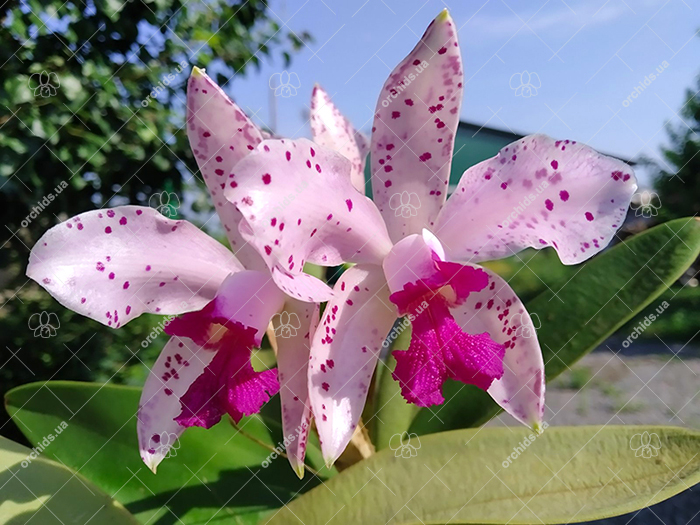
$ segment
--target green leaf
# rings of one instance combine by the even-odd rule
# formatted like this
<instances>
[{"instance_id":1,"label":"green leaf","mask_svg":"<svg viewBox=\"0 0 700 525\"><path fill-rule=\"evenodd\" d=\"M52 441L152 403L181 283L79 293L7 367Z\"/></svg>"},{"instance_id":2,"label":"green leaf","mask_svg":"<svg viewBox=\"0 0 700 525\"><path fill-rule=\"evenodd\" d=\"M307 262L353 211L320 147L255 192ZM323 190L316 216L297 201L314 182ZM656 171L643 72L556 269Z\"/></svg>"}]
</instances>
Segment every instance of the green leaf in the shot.
<instances>
[{"instance_id":1,"label":"green leaf","mask_svg":"<svg viewBox=\"0 0 700 525\"><path fill-rule=\"evenodd\" d=\"M69 467L77 470L123 504L142 522L156 523L161 518L189 524L206 523L210 520L220 523L256 523L264 512L277 507L321 482L307 472L305 480L299 480L284 457L276 457L266 469L261 466L283 439L280 427L276 422L258 417L246 418L240 422L238 431L225 421L208 430L197 428L188 429L183 435L173 457L165 458L155 475L140 461L135 421L141 389L89 383L56 382L25 384L6 393L7 410L31 443L40 443L45 436L53 434L63 420L68 425L43 453L58 458ZM311 442L307 451L309 463L319 470L323 464L320 450Z\"/></svg>"},{"instance_id":2,"label":"green leaf","mask_svg":"<svg viewBox=\"0 0 700 525\"><path fill-rule=\"evenodd\" d=\"M700 253L700 220L693 217L671 221L657 226L631 238L589 261L569 280L561 285L556 292L550 289L526 304L527 311L538 316L542 324L538 336L544 357L546 380L553 379L603 342L620 327L672 285L696 259ZM409 429L420 435L454 429L474 427L483 424L499 412L500 408L487 393L475 387L454 382L447 382L444 391L445 403L440 406L421 409Z\"/></svg>"},{"instance_id":3,"label":"green leaf","mask_svg":"<svg viewBox=\"0 0 700 525\"><path fill-rule=\"evenodd\" d=\"M378 366L376 383L377 389L373 404L374 413L371 419L372 441L378 451L391 446L392 437L403 434L409 427L418 410L416 406L408 403L402 398L400 384L391 376L397 362L390 353L386 361ZM391 349L407 349L411 339L412 330L410 324L400 332L392 344ZM395 324L396 331L403 324Z\"/></svg>"},{"instance_id":4,"label":"green leaf","mask_svg":"<svg viewBox=\"0 0 700 525\"><path fill-rule=\"evenodd\" d=\"M528 435L528 429L491 428L455 431L411 439L414 457L402 457L391 450L385 450L352 467L283 508L266 524L271 525L298 523L321 525L328 523L394 524L527 523L562 523L592 520L627 513L656 503L672 496L700 481L700 433L674 427L550 427L540 436ZM645 458L642 454L647 449L657 456ZM648 431L649 442L641 435Z\"/></svg>"},{"instance_id":5,"label":"green leaf","mask_svg":"<svg viewBox=\"0 0 700 525\"><path fill-rule=\"evenodd\" d=\"M64 466L41 457L36 452L0 436L0 485L2 492L0 503L0 518L5 525L19 525L28 523L47 524L74 524L85 523L91 519L95 523L109 525L131 525L139 523L121 505L102 492L94 485Z\"/></svg>"}]
</instances>

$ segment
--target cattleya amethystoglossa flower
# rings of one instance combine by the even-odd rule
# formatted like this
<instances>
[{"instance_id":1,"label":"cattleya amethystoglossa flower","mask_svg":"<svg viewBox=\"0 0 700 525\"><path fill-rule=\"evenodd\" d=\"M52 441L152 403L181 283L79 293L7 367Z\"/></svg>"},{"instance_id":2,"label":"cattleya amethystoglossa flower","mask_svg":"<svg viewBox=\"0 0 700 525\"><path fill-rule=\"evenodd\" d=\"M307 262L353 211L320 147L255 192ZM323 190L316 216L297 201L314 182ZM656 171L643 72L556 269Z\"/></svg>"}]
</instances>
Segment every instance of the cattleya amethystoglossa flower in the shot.
<instances>
[{"instance_id":1,"label":"cattleya amethystoglossa flower","mask_svg":"<svg viewBox=\"0 0 700 525\"><path fill-rule=\"evenodd\" d=\"M204 72L195 68L188 84L187 111L187 134L194 154L234 253L185 220L171 220L148 207L128 206L85 212L56 226L43 235L31 252L27 275L39 283L64 306L115 329L143 313L181 316L169 321L165 330L171 337L151 371L142 394L138 416L139 445L144 462L154 471L178 436L189 426L211 427L227 413L237 422L245 415L255 414L270 397L280 391L284 435L295 437L286 441L289 460L297 475L302 475L310 418L306 373L309 356L309 340L318 322L318 306L288 297L276 286L259 254L239 234L240 212L223 197L223 188L237 185L229 170L263 141L263 133ZM254 371L251 361L251 350L258 346L272 318L284 336L277 340L278 370ZM318 115L316 125L325 130L324 122L331 115ZM329 121L327 133L331 133L334 120ZM353 157L351 150L346 147L343 154ZM364 160L355 167L362 172Z\"/></svg>"},{"instance_id":2,"label":"cattleya amethystoglossa flower","mask_svg":"<svg viewBox=\"0 0 700 525\"><path fill-rule=\"evenodd\" d=\"M327 135L324 142L314 133L315 142L334 147L330 150L305 140L264 141L232 169L239 184L224 191L245 217L241 230L249 243L256 246L281 289L300 300L329 301L312 340L308 374L309 397L326 460L332 463L345 448L360 418L380 350L398 315L412 318L412 339L407 350L394 351L397 363L394 374L407 401L426 407L444 401L440 388L448 377L483 388L512 416L537 429L542 421L544 408L544 364L533 324L524 306L507 283L495 273L474 263L508 256L526 248L553 247L564 264L576 264L598 253L608 244L623 221L637 182L630 167L575 141L551 139L543 135L527 136L502 149L497 156L468 169L447 201L448 182L463 90L463 72L455 25L445 11L432 22L416 47L392 72L383 87L376 108L370 146L374 205L354 188L346 175L351 163L334 152L340 149L334 140L355 145L354 137ZM328 266L355 262L330 290L325 283L300 272L305 261ZM310 188L270 216L265 211L291 194L303 179ZM335 131L351 129L341 116L336 115ZM406 202L414 208L408 213L397 213L396 207ZM322 108L312 107L312 124Z\"/></svg>"}]
</instances>

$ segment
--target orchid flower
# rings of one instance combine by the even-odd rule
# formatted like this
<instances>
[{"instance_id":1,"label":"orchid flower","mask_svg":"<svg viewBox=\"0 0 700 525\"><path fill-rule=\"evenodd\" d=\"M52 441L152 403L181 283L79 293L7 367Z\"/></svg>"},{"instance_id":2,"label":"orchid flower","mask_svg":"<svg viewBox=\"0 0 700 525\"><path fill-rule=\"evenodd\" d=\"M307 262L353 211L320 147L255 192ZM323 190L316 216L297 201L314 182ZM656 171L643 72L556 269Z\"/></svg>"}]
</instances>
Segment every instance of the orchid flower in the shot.
<instances>
[{"instance_id":1,"label":"orchid flower","mask_svg":"<svg viewBox=\"0 0 700 525\"><path fill-rule=\"evenodd\" d=\"M356 168L359 160L339 155L338 140L346 146L363 144L351 137L349 124L326 103L312 106L311 123L323 115L334 115L336 134L313 127L315 144L306 140L264 142L234 167L235 177L242 184L226 188L226 196L243 213L242 234L261 253L277 285L291 296L310 301L328 301L318 329L312 337L308 374L309 397L326 462L332 464L346 447L358 423L382 346L398 316L406 316L413 326L409 349L393 351L397 364L393 372L405 399L422 407L443 403L442 386L448 377L484 389L514 418L538 430L544 414L544 363L532 321L521 301L503 278L476 263L508 256L526 248L553 247L564 264L578 264L606 247L623 221L637 182L629 166L572 140L556 141L543 135L527 136L503 148L498 155L466 170L450 198L446 201L453 148L463 90L463 72L456 28L446 10L432 22L418 44L388 77L377 103L370 145L374 203L356 190L346 174ZM356 263L343 274L333 288L300 271L305 261L327 266ZM285 201L302 180L307 182L308 190ZM288 203L271 214L266 212L278 202Z\"/></svg>"},{"instance_id":2,"label":"orchid flower","mask_svg":"<svg viewBox=\"0 0 700 525\"><path fill-rule=\"evenodd\" d=\"M224 198L223 187L236 187L230 167L252 152L265 135L204 72L195 67L187 87L187 131L190 144L234 254L188 221L168 219L150 207L128 206L85 212L54 227L42 236L31 252L27 273L67 308L116 329L145 312L179 317L169 320L165 330L171 337L151 370L142 393L138 415L138 439L142 459L154 472L182 432L190 426L211 427L227 413L237 423L242 417L257 413L268 399L280 391L284 434L290 463L301 478L310 421L307 384L309 341L318 322L318 306L288 297L275 284L265 264L253 247L247 245L238 230L241 216L236 207ZM278 370L254 371L251 361L251 350L259 345L272 319L276 328L293 327L277 340Z\"/></svg>"}]
</instances>

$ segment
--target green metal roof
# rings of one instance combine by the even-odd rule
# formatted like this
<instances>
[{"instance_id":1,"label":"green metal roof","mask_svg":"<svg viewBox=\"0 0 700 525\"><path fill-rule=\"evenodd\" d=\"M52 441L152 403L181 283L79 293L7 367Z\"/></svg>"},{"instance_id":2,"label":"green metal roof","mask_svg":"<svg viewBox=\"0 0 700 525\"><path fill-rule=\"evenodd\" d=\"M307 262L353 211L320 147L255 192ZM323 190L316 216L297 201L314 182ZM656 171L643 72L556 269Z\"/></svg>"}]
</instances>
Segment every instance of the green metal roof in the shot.
<instances>
[{"instance_id":1,"label":"green metal roof","mask_svg":"<svg viewBox=\"0 0 700 525\"><path fill-rule=\"evenodd\" d=\"M450 186L456 186L459 180L466 169L496 155L505 146L522 138L524 135L517 134L474 124L464 122L460 122L456 136L450 179Z\"/></svg>"}]
</instances>

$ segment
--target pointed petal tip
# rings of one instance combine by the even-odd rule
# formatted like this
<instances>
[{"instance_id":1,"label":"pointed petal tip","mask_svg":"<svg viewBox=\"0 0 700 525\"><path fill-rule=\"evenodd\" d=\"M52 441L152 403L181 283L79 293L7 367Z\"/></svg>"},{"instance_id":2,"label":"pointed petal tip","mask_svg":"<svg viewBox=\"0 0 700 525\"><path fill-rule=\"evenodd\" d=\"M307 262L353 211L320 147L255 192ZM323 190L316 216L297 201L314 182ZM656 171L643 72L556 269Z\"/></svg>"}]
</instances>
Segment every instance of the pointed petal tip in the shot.
<instances>
[{"instance_id":1,"label":"pointed petal tip","mask_svg":"<svg viewBox=\"0 0 700 525\"><path fill-rule=\"evenodd\" d=\"M444 8L435 19L437 21L443 22L451 19L448 8Z\"/></svg>"},{"instance_id":2,"label":"pointed petal tip","mask_svg":"<svg viewBox=\"0 0 700 525\"><path fill-rule=\"evenodd\" d=\"M324 454L324 459L325 466L328 470L332 470L333 466L337 459L337 456L326 457Z\"/></svg>"},{"instance_id":3,"label":"pointed petal tip","mask_svg":"<svg viewBox=\"0 0 700 525\"><path fill-rule=\"evenodd\" d=\"M142 456L142 460L147 467L154 473L152 474L157 474L157 468L160 462L156 457L156 456L148 454L147 456Z\"/></svg>"},{"instance_id":4,"label":"pointed petal tip","mask_svg":"<svg viewBox=\"0 0 700 525\"><path fill-rule=\"evenodd\" d=\"M205 77L206 75L206 71L204 68L200 68L196 66L193 66L191 74L191 77L198 78Z\"/></svg>"},{"instance_id":5,"label":"pointed petal tip","mask_svg":"<svg viewBox=\"0 0 700 525\"><path fill-rule=\"evenodd\" d=\"M537 435L541 435L546 427L544 426L543 426L542 422L538 420L530 424L530 426L534 432L536 432Z\"/></svg>"},{"instance_id":6,"label":"pointed petal tip","mask_svg":"<svg viewBox=\"0 0 700 525\"><path fill-rule=\"evenodd\" d=\"M322 455L325 467L329 470L331 470L338 459L341 455L345 449L350 440L349 437L346 444L340 448L336 446L327 447L324 442L321 443ZM329 447L332 450L328 450Z\"/></svg>"},{"instance_id":7,"label":"pointed petal tip","mask_svg":"<svg viewBox=\"0 0 700 525\"><path fill-rule=\"evenodd\" d=\"M304 476L305 470L304 465L300 464L293 467L295 473L300 480L302 480Z\"/></svg>"}]
</instances>

